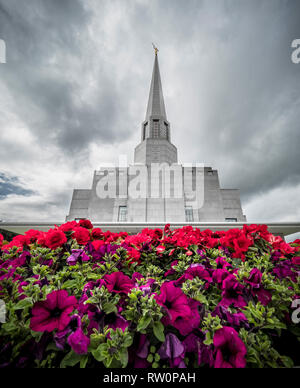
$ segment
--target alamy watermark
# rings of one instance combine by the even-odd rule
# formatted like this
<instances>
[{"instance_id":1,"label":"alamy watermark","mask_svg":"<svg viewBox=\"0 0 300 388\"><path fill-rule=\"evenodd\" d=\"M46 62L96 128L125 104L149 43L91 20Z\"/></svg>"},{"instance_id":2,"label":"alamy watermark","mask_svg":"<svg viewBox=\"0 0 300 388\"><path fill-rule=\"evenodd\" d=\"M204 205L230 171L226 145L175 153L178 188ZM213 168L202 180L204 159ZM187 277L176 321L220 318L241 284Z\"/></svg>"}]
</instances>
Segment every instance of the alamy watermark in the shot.
<instances>
[{"instance_id":1,"label":"alamy watermark","mask_svg":"<svg viewBox=\"0 0 300 388\"><path fill-rule=\"evenodd\" d=\"M292 314L291 319L294 324L299 324L300 322L300 299L295 299L294 301L293 299L292 306L290 307L295 308L295 309Z\"/></svg>"},{"instance_id":2,"label":"alamy watermark","mask_svg":"<svg viewBox=\"0 0 300 388\"><path fill-rule=\"evenodd\" d=\"M300 62L300 39L296 39L292 41L291 47L295 49L292 53L291 58L292 62L295 64L299 64Z\"/></svg>"},{"instance_id":3,"label":"alamy watermark","mask_svg":"<svg viewBox=\"0 0 300 388\"><path fill-rule=\"evenodd\" d=\"M0 39L0 63L6 63L6 44L4 40Z\"/></svg>"},{"instance_id":4,"label":"alamy watermark","mask_svg":"<svg viewBox=\"0 0 300 388\"><path fill-rule=\"evenodd\" d=\"M185 199L191 205L201 208L204 203L204 165L199 163L194 164L188 163L182 164L153 163L149 165L138 164L132 165L127 165L127 156L120 155L118 165L112 164L106 164L96 171L96 195L101 199L111 198L112 199L129 199L133 200L144 199Z\"/></svg>"},{"instance_id":5,"label":"alamy watermark","mask_svg":"<svg viewBox=\"0 0 300 388\"><path fill-rule=\"evenodd\" d=\"M6 306L4 301L0 299L0 323L5 323L6 321Z\"/></svg>"}]
</instances>

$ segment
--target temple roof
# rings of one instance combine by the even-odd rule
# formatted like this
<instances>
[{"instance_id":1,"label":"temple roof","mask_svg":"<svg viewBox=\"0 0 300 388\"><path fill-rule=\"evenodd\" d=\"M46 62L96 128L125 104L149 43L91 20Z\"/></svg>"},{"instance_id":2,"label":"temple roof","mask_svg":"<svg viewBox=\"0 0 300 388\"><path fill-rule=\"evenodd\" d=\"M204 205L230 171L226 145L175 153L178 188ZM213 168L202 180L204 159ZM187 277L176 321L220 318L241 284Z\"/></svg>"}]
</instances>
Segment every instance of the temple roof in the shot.
<instances>
[{"instance_id":1,"label":"temple roof","mask_svg":"<svg viewBox=\"0 0 300 388\"><path fill-rule=\"evenodd\" d=\"M160 116L164 119L167 120L163 94L161 80L157 54L156 52L153 70L148 103L146 116L146 120L149 120L151 116Z\"/></svg>"}]
</instances>

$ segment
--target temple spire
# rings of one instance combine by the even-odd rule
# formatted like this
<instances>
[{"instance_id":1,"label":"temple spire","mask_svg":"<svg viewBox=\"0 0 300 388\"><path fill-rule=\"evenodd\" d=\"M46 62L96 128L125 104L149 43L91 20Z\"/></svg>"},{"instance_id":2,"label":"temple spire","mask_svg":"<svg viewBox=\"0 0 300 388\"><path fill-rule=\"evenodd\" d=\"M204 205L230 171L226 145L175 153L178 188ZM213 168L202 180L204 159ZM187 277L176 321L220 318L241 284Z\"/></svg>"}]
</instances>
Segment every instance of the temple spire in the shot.
<instances>
[{"instance_id":1,"label":"temple spire","mask_svg":"<svg viewBox=\"0 0 300 388\"><path fill-rule=\"evenodd\" d=\"M148 103L145 121L142 123L141 130L141 143L135 148L134 163L137 164L151 165L153 163L166 163L170 165L178 162L177 153L177 148L171 143L170 124L166 117L166 113L163 94L158 61L158 48L153 45L155 52L155 57L151 83Z\"/></svg>"},{"instance_id":2,"label":"temple spire","mask_svg":"<svg viewBox=\"0 0 300 388\"><path fill-rule=\"evenodd\" d=\"M155 58L150 89L149 97L146 116L146 120L149 121L151 118L156 117L167 120L165 107L163 94L161 80L157 54L159 50L153 45L155 52Z\"/></svg>"}]
</instances>

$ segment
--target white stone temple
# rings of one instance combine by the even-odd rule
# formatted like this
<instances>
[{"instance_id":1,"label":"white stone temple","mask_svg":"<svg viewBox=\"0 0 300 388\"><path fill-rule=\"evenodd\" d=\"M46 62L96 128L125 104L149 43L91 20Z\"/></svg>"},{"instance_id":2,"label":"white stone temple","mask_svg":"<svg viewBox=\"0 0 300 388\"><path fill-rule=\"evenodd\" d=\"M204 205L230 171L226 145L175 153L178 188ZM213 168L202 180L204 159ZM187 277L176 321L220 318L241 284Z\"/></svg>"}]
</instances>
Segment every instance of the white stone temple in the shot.
<instances>
[{"instance_id":1,"label":"white stone temple","mask_svg":"<svg viewBox=\"0 0 300 388\"><path fill-rule=\"evenodd\" d=\"M170 124L167 118L158 61L157 49L155 49L155 58L146 117L141 128L141 140L135 149L133 165L120 165L116 167L104 167L94 172L92 189L74 189L69 214L65 220L89 219L94 222L147 223L159 222L163 223L182 222L245 222L246 218L242 210L239 189L222 189L219 182L218 171L200 164L190 165L178 164L177 149L171 142L171 135Z\"/></svg>"}]
</instances>

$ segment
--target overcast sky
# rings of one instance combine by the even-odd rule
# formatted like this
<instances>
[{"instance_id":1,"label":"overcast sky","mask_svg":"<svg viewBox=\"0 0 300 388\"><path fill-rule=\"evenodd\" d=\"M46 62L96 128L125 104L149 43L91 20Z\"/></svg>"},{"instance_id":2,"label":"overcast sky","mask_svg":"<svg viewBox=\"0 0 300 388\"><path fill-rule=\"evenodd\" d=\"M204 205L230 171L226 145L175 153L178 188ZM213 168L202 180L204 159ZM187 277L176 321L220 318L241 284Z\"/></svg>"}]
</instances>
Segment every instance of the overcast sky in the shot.
<instances>
[{"instance_id":1,"label":"overcast sky","mask_svg":"<svg viewBox=\"0 0 300 388\"><path fill-rule=\"evenodd\" d=\"M104 162L114 162L117 154L127 154L129 161L133 161L133 150L140 140L140 124L144 120L154 58L152 41L160 48L159 60L168 119L171 123L172 141L177 146L180 162L202 162L219 170L221 185L226 188L240 188L243 207L249 221L300 221L300 66L291 62L291 42L300 36L300 0L294 0L76 0L0 0L0 38L6 42L7 64L0 64L0 220L63 220L68 212L73 188L90 188L94 171Z\"/></svg>"}]
</instances>

